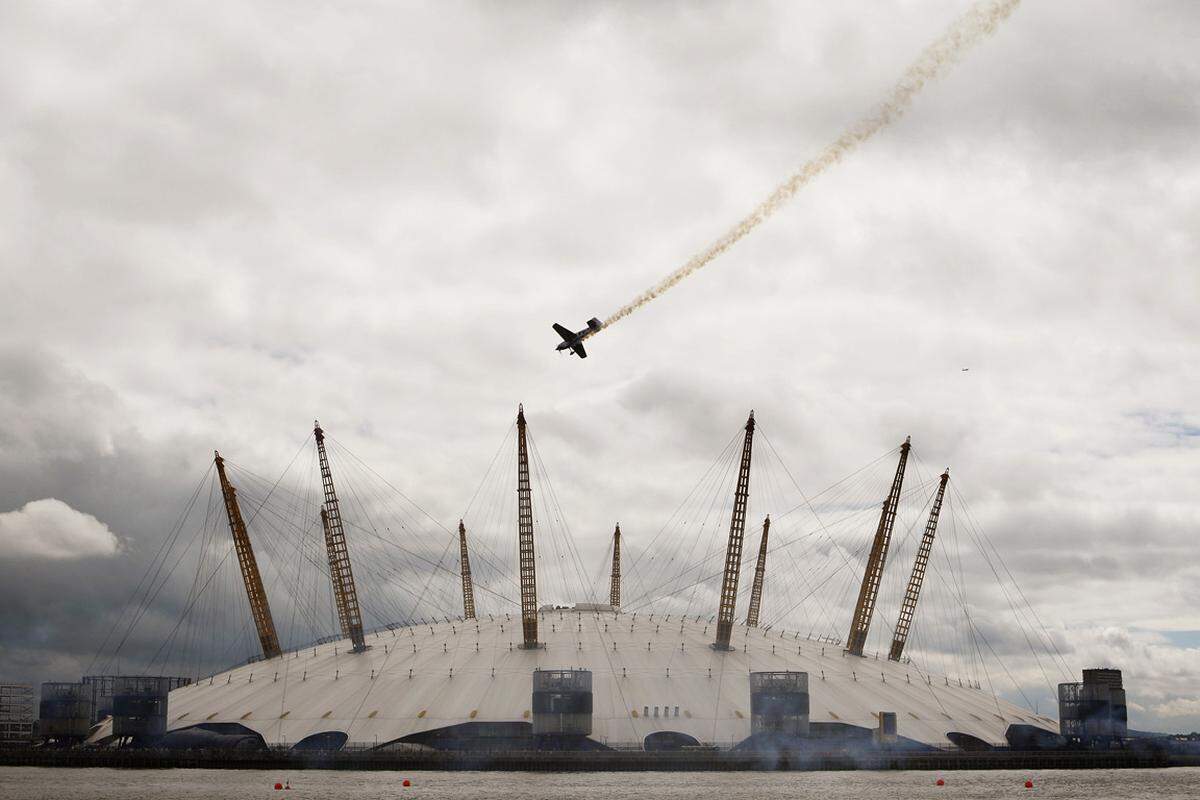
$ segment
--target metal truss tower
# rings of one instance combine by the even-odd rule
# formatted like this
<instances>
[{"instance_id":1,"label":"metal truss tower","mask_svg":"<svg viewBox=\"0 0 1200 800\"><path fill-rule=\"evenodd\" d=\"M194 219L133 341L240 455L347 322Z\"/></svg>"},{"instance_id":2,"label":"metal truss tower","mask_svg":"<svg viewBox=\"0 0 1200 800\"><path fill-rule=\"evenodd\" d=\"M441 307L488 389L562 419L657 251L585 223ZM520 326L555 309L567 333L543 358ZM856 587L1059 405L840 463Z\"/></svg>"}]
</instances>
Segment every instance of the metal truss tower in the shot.
<instances>
[{"instance_id":1,"label":"metal truss tower","mask_svg":"<svg viewBox=\"0 0 1200 800\"><path fill-rule=\"evenodd\" d=\"M911 436L906 438L900 449L899 463L888 496L884 503L857 602L845 652L858 656L862 656L877 599L883 571L885 565L902 485L907 460L911 446Z\"/></svg>"},{"instance_id":2,"label":"metal truss tower","mask_svg":"<svg viewBox=\"0 0 1200 800\"><path fill-rule=\"evenodd\" d=\"M523 638L522 648L531 649L538 647L538 630L536 572L531 492L528 457L526 423L522 405L519 405L517 421L518 467L518 515L519 559Z\"/></svg>"},{"instance_id":3,"label":"metal truss tower","mask_svg":"<svg viewBox=\"0 0 1200 800\"><path fill-rule=\"evenodd\" d=\"M746 621L747 627L758 627L765 574L766 560L770 519L768 515L764 520L756 568Z\"/></svg>"},{"instance_id":4,"label":"metal truss tower","mask_svg":"<svg viewBox=\"0 0 1200 800\"><path fill-rule=\"evenodd\" d=\"M943 502L944 494L949 478L948 467L941 476L938 489L935 496L906 590L888 658L893 661L900 661L911 628L924 577L927 569Z\"/></svg>"},{"instance_id":5,"label":"metal truss tower","mask_svg":"<svg viewBox=\"0 0 1200 800\"><path fill-rule=\"evenodd\" d=\"M241 514L235 489L227 478L224 461L218 452L214 451L214 460L223 496L226 513L234 544L253 619L259 638L264 658L273 658L282 654L261 576L245 523Z\"/></svg>"},{"instance_id":6,"label":"metal truss tower","mask_svg":"<svg viewBox=\"0 0 1200 800\"><path fill-rule=\"evenodd\" d=\"M472 580L464 522L460 518L459 529L460 551L460 566L463 596L463 620L471 620L476 618L475 606Z\"/></svg>"},{"instance_id":7,"label":"metal truss tower","mask_svg":"<svg viewBox=\"0 0 1200 800\"><path fill-rule=\"evenodd\" d=\"M745 426L745 434L731 520L717 622L716 640L711 646L716 650L729 650L734 616L743 545L745 520L748 500L753 437L755 426L754 415L752 410Z\"/></svg>"},{"instance_id":8,"label":"metal truss tower","mask_svg":"<svg viewBox=\"0 0 1200 800\"><path fill-rule=\"evenodd\" d=\"M621 602L620 542L621 536L621 531L618 523L615 528L613 536L613 551L610 590L610 604L615 609L619 609Z\"/></svg>"},{"instance_id":9,"label":"metal truss tower","mask_svg":"<svg viewBox=\"0 0 1200 800\"><path fill-rule=\"evenodd\" d=\"M368 648L365 644L361 611L351 566L339 504L332 477L324 441L324 433L318 422L314 422L314 431L317 447L324 494L324 503L320 513L326 542L331 578L339 620L343 635L353 642L353 652L362 652Z\"/></svg>"}]
</instances>

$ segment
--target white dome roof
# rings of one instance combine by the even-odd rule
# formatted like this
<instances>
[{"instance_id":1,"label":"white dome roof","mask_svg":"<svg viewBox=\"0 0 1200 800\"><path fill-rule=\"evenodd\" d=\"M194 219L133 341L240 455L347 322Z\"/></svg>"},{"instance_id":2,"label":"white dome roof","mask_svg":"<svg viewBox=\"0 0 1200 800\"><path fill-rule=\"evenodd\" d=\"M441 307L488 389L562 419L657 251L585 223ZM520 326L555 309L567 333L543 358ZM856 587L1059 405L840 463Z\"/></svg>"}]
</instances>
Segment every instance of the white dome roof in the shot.
<instances>
[{"instance_id":1,"label":"white dome roof","mask_svg":"<svg viewBox=\"0 0 1200 800\"><path fill-rule=\"evenodd\" d=\"M812 722L838 722L874 729L878 711L896 711L900 736L947 746L946 732L957 731L1000 744L1010 723L1027 723L1057 732L1055 720L1023 710L984 691L920 671L916 665L844 655L841 646L807 640L796 632L734 626L731 652L713 651L715 624L703 619L590 610L542 610L538 633L544 648L521 650L521 622L515 615L405 627L367 634L368 651L352 654L349 640L334 641L241 666L170 692L168 728L174 730L205 722L239 723L260 733L268 743L293 744L314 732L345 731L350 742L380 744L421 732L467 722L530 720L533 670L577 667L593 671L593 739L610 744L640 744L649 733L674 730L726 748L750 735L749 672L791 670L808 672Z\"/></svg>"}]
</instances>

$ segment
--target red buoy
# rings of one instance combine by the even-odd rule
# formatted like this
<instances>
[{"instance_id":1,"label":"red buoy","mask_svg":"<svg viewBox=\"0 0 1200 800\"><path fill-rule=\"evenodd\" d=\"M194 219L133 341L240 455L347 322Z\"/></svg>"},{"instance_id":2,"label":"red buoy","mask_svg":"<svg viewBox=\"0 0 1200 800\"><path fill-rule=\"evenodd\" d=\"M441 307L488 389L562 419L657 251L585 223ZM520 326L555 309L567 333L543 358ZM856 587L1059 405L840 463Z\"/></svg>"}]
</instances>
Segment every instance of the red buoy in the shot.
<instances>
[{"instance_id":1,"label":"red buoy","mask_svg":"<svg viewBox=\"0 0 1200 800\"><path fill-rule=\"evenodd\" d=\"M1033 788L1034 785L1032 781L1027 779L1024 784L1025 788L1029 789Z\"/></svg>"},{"instance_id":2,"label":"red buoy","mask_svg":"<svg viewBox=\"0 0 1200 800\"><path fill-rule=\"evenodd\" d=\"M283 784L278 782L274 784L274 789L277 790L282 790L283 788Z\"/></svg>"},{"instance_id":3,"label":"red buoy","mask_svg":"<svg viewBox=\"0 0 1200 800\"><path fill-rule=\"evenodd\" d=\"M404 779L402 783L403 788L404 787L410 787L411 783L409 779Z\"/></svg>"},{"instance_id":4,"label":"red buoy","mask_svg":"<svg viewBox=\"0 0 1200 800\"><path fill-rule=\"evenodd\" d=\"M945 780L941 778L937 778L936 785L940 787L945 785Z\"/></svg>"}]
</instances>

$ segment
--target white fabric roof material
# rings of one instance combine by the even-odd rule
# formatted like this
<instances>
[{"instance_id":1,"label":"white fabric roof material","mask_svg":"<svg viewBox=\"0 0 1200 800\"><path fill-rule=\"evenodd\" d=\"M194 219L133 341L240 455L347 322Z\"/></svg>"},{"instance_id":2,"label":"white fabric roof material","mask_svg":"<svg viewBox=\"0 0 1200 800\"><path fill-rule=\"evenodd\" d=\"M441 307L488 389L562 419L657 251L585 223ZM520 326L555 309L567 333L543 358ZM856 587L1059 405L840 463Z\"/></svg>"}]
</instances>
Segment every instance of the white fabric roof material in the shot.
<instances>
[{"instance_id":1,"label":"white fabric roof material","mask_svg":"<svg viewBox=\"0 0 1200 800\"><path fill-rule=\"evenodd\" d=\"M812 722L840 722L874 729L879 711L897 712L900 736L945 747L947 732L957 731L1000 744L1010 723L1027 723L1057 732L1057 723L974 688L921 671L914 665L845 655L840 646L807 640L796 632L735 627L731 652L711 649L716 626L705 619L587 610L554 610L540 613L539 636L544 648L521 650L521 623L518 615L405 627L367 634L368 651L352 654L349 640L334 641L241 666L170 692L167 728L174 730L205 722L237 722L260 733L268 743L292 744L314 733L344 731L351 742L382 744L416 733L471 721L529 721L534 669L583 668L593 671L593 740L611 744L640 744L649 733L675 730L720 747L729 747L750 735L749 672L791 670L808 672Z\"/></svg>"}]
</instances>

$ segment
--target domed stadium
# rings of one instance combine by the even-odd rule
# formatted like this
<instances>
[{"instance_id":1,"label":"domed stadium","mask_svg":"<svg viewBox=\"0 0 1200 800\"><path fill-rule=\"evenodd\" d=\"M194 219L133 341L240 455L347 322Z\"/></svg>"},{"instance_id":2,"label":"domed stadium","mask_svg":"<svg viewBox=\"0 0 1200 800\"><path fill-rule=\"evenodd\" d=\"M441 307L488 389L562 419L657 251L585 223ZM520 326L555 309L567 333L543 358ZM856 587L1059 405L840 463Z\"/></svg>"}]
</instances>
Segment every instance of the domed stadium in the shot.
<instances>
[{"instance_id":1,"label":"domed stadium","mask_svg":"<svg viewBox=\"0 0 1200 800\"><path fill-rule=\"evenodd\" d=\"M753 412L658 533L632 547L618 524L609 539L601 568L588 574L522 410L456 529L440 526L402 493L314 426L313 480L264 479L215 457L213 507L207 510L188 602L153 668L173 667L192 682L169 691L154 732L161 746L282 746L299 749L427 747L443 749L619 749L746 748L765 735L821 747L885 741L896 747L983 749L1005 743L1015 729L1056 734L1057 721L1006 699L994 684L1007 669L976 622L959 565L964 557L999 558L961 511L950 534L937 530L953 512L948 470L922 476L909 440L827 488L807 496L778 477L791 475L771 443L755 451L757 425ZM236 666L202 671L203 637L209 637L209 661L238 648L257 650ZM122 739L116 713L94 727L88 741L101 745ZM1052 651L1047 633L1029 625L1025 639ZM279 644L285 616L295 645ZM751 510L771 512L747 530ZM1031 608L1004 608L1027 622ZM757 556L742 558L748 536Z\"/></svg>"}]
</instances>

